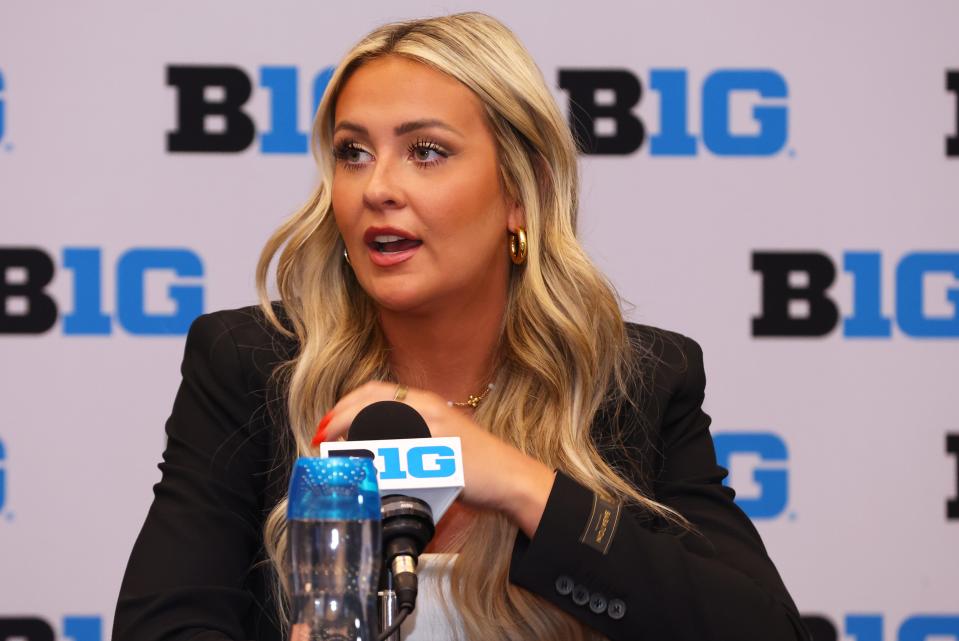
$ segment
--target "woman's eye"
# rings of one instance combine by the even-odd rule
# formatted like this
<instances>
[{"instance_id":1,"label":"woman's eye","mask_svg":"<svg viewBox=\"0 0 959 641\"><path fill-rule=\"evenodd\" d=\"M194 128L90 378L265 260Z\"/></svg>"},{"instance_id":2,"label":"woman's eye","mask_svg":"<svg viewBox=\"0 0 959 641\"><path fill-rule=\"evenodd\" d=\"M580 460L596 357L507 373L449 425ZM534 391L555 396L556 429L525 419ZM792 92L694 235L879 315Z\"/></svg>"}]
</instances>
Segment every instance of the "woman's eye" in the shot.
<instances>
[{"instance_id":1,"label":"woman's eye","mask_svg":"<svg viewBox=\"0 0 959 641\"><path fill-rule=\"evenodd\" d=\"M373 159L372 154L351 142L337 146L334 153L335 157L339 160L349 164L361 164L369 162Z\"/></svg>"},{"instance_id":2,"label":"woman's eye","mask_svg":"<svg viewBox=\"0 0 959 641\"><path fill-rule=\"evenodd\" d=\"M448 153L435 143L430 141L418 141L410 146L409 152L413 160L423 166L431 166L439 162L448 157Z\"/></svg>"},{"instance_id":3,"label":"woman's eye","mask_svg":"<svg viewBox=\"0 0 959 641\"><path fill-rule=\"evenodd\" d=\"M363 152L357 149L349 149L347 152L346 159L351 162L357 162L361 161Z\"/></svg>"},{"instance_id":4,"label":"woman's eye","mask_svg":"<svg viewBox=\"0 0 959 641\"><path fill-rule=\"evenodd\" d=\"M419 147L414 150L414 156L416 160L421 161L429 161L439 157L439 153L437 150L426 147Z\"/></svg>"}]
</instances>

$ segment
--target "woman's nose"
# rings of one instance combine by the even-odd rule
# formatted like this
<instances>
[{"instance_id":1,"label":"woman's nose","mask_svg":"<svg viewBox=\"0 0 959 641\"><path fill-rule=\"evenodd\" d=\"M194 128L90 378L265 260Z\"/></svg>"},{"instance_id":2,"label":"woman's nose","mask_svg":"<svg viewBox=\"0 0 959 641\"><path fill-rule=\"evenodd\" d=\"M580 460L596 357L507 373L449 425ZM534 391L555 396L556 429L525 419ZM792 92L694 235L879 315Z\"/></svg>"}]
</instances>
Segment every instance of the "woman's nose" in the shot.
<instances>
[{"instance_id":1,"label":"woman's nose","mask_svg":"<svg viewBox=\"0 0 959 641\"><path fill-rule=\"evenodd\" d=\"M375 162L364 190L364 199L367 206L374 209L398 209L405 205L402 182L400 176L402 168L398 166L398 161L388 158L380 158Z\"/></svg>"}]
</instances>

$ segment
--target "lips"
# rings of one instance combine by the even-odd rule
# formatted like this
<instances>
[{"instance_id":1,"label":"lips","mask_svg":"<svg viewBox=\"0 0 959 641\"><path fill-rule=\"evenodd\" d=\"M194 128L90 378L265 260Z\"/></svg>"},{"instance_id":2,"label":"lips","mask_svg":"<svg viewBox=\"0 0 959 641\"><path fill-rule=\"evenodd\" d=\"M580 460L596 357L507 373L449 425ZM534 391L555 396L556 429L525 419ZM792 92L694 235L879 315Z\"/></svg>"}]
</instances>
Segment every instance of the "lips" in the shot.
<instances>
[{"instance_id":1,"label":"lips","mask_svg":"<svg viewBox=\"0 0 959 641\"><path fill-rule=\"evenodd\" d=\"M404 261L410 258L423 243L411 233L401 229L389 227L371 227L365 232L363 240L369 249L372 262L380 266L390 266Z\"/></svg>"}]
</instances>

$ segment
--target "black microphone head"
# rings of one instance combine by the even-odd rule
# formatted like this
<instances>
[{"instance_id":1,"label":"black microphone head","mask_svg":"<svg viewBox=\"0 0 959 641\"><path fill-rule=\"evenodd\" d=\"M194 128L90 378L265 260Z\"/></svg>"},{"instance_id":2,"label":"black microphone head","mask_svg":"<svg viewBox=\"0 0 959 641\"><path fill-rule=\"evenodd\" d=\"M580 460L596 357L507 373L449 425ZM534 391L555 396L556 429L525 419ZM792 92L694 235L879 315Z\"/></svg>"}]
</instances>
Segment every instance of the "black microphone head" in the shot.
<instances>
[{"instance_id":1,"label":"black microphone head","mask_svg":"<svg viewBox=\"0 0 959 641\"><path fill-rule=\"evenodd\" d=\"M352 441L380 440L418 438L430 438L431 434L423 417L413 408L407 404L397 401L388 400L373 403L362 409L354 419L349 429L347 440Z\"/></svg>"}]
</instances>

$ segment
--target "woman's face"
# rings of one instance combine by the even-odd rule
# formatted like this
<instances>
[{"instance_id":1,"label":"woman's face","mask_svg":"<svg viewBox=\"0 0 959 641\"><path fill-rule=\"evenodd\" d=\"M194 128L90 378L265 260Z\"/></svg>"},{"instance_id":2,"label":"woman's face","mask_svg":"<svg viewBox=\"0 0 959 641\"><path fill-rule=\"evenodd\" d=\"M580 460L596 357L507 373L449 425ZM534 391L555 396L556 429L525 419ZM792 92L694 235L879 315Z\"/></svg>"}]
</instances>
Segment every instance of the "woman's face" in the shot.
<instances>
[{"instance_id":1,"label":"woman's face","mask_svg":"<svg viewBox=\"0 0 959 641\"><path fill-rule=\"evenodd\" d=\"M340 93L335 109L333 142L336 164L332 188L333 211L354 271L363 288L381 308L399 312L429 312L465 301L486 301L505 294L508 272L507 231L522 225L522 210L508 199L501 188L496 145L479 99L460 82L427 66L398 56L386 56L365 64L353 73Z\"/></svg>"}]
</instances>

